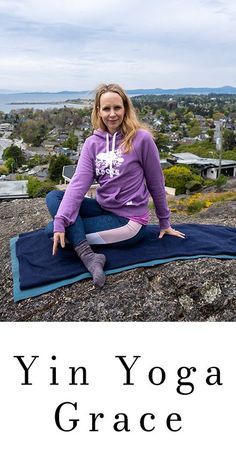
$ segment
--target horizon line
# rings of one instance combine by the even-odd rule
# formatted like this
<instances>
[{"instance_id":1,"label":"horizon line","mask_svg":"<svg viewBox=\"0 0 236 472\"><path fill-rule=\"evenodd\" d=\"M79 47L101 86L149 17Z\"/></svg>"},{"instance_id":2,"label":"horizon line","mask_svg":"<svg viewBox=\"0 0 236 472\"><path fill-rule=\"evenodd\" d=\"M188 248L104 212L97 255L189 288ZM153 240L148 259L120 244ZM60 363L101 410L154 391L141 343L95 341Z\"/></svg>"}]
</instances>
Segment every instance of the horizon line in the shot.
<instances>
[{"instance_id":1,"label":"horizon line","mask_svg":"<svg viewBox=\"0 0 236 472\"><path fill-rule=\"evenodd\" d=\"M88 94L92 94L96 91L92 89L90 90L56 90L52 91L44 90L45 91L39 90L28 91L9 89L0 89L0 94L52 94L73 93ZM141 86L143 87L128 88L124 89L128 92L130 91L143 90L171 90L175 91L179 90L190 89L194 90L195 89L222 89L229 88L236 89L236 86L229 85L213 86L194 86L188 85L190 86L176 87L177 88L171 87L162 88L164 87L147 87Z\"/></svg>"}]
</instances>

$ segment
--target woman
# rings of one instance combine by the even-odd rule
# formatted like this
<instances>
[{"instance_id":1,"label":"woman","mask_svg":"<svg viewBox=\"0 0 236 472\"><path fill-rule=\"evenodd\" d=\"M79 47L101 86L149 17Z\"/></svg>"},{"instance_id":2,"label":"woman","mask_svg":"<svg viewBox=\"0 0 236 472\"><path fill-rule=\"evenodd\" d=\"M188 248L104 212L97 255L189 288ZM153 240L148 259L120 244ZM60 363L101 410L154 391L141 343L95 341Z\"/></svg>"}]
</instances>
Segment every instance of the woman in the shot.
<instances>
[{"instance_id":1,"label":"woman","mask_svg":"<svg viewBox=\"0 0 236 472\"><path fill-rule=\"evenodd\" d=\"M139 122L131 101L122 88L116 84L103 85L98 87L92 113L92 121L94 132L84 143L75 173L65 192L59 191L53 191L48 194L46 199L49 211L54 218L54 232L53 255L57 252L58 245L65 246L65 235L92 276L95 286L102 287L105 282L105 275L103 269L106 261L104 255L94 253L90 245L123 245L134 244L143 237L149 218L148 201L151 194L155 206L156 214L160 224L160 238L167 234L183 238L184 234L171 228L169 220L170 212L167 206L163 175L160 164L158 151L151 134L144 125ZM99 183L95 199L84 197L94 180Z\"/></svg>"}]
</instances>

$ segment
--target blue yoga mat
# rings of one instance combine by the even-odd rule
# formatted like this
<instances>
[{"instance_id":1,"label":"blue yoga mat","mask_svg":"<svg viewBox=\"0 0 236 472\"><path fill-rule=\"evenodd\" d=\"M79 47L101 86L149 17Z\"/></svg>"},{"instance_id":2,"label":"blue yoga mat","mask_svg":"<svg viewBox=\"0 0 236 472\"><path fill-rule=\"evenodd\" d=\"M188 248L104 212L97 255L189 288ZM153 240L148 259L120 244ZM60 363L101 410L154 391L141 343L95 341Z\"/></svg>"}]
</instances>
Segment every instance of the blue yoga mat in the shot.
<instances>
[{"instance_id":1,"label":"blue yoga mat","mask_svg":"<svg viewBox=\"0 0 236 472\"><path fill-rule=\"evenodd\" d=\"M236 259L236 228L227 227L218 225L182 224L174 227L187 235L185 239L165 235L162 239L158 239L159 229L158 225L148 225L145 237L138 243L133 246L114 247L102 246L93 247L96 252L105 254L107 259L105 270L106 274L111 274L138 267L153 266L180 259L191 259L202 257L211 257L225 259ZM13 277L13 283L14 301L17 301L42 294L60 287L91 277L69 244L63 249L59 248L57 256L52 256L52 241L45 235L44 229L31 232L22 234L10 240Z\"/></svg>"}]
</instances>

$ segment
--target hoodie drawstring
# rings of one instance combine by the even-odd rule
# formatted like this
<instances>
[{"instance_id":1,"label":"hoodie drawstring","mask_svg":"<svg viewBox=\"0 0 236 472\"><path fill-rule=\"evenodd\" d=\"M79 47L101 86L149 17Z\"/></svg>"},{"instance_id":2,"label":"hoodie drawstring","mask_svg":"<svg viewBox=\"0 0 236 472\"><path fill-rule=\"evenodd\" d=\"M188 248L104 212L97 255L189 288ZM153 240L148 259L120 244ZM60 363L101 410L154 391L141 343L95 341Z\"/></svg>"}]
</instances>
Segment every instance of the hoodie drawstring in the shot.
<instances>
[{"instance_id":1,"label":"hoodie drawstring","mask_svg":"<svg viewBox=\"0 0 236 472\"><path fill-rule=\"evenodd\" d=\"M106 163L107 167L109 165L110 172L110 176L112 179L113 175L113 168L112 166L113 162L113 158L115 155L115 145L117 132L113 134L112 141L112 149L110 153L109 148L109 135L107 132L106 137Z\"/></svg>"}]
</instances>

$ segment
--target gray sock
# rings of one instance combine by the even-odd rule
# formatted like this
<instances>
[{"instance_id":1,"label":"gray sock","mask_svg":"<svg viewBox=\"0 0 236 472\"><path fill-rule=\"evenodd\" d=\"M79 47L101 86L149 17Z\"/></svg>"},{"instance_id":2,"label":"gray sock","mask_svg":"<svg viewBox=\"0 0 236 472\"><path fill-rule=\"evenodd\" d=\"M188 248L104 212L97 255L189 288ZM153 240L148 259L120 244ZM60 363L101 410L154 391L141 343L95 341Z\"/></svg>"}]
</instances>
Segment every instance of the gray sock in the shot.
<instances>
[{"instance_id":1,"label":"gray sock","mask_svg":"<svg viewBox=\"0 0 236 472\"><path fill-rule=\"evenodd\" d=\"M85 266L93 277L93 282L95 286L102 288L105 282L105 274L103 270L106 260L105 255L99 254L94 253L92 249L86 240L83 240L79 245L74 248L76 252L82 261Z\"/></svg>"}]
</instances>

